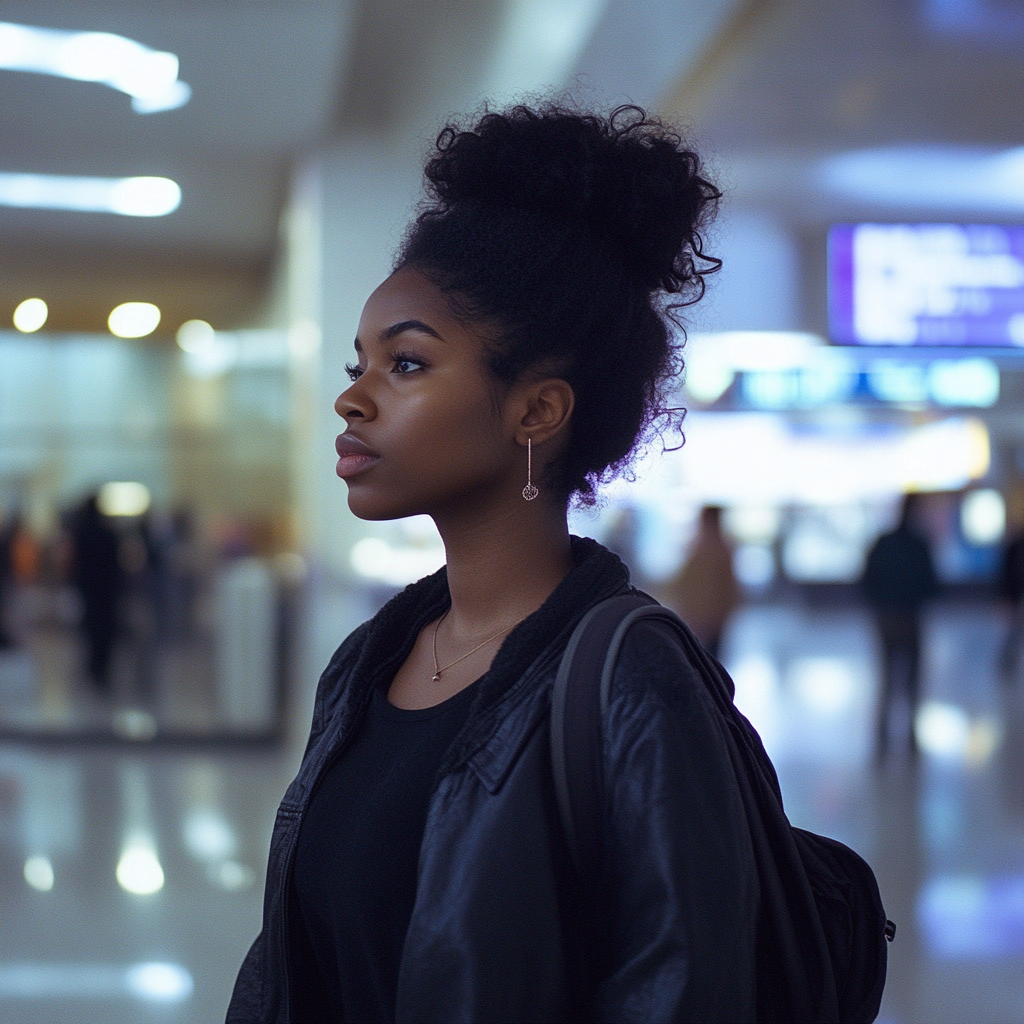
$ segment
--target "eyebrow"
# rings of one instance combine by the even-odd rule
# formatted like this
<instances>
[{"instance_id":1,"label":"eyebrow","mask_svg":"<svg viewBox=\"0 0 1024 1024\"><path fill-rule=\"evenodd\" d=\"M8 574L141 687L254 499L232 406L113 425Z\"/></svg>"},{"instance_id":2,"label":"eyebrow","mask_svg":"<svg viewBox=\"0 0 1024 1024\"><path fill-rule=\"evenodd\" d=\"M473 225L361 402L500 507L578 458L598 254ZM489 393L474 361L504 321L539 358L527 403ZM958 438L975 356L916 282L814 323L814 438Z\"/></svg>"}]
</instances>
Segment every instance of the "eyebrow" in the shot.
<instances>
[{"instance_id":1,"label":"eyebrow","mask_svg":"<svg viewBox=\"0 0 1024 1024\"><path fill-rule=\"evenodd\" d=\"M415 331L429 335L440 340L444 340L438 332L428 325L419 320L411 319L394 324L383 331L381 336L383 340L388 341L392 340L399 335L408 331Z\"/></svg>"}]
</instances>

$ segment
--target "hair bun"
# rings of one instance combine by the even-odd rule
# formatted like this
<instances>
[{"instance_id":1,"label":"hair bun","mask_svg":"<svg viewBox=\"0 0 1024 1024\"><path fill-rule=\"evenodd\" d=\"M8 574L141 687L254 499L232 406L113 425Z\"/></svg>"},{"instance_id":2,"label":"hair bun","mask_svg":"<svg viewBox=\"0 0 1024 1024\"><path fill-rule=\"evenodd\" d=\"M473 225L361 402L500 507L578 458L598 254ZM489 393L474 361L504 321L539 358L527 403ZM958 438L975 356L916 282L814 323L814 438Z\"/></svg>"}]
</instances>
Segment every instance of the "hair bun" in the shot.
<instances>
[{"instance_id":1,"label":"hair bun","mask_svg":"<svg viewBox=\"0 0 1024 1024\"><path fill-rule=\"evenodd\" d=\"M619 107L606 118L551 105L536 110L520 105L501 113L486 113L470 130L450 123L438 136L436 153L426 166L426 176L437 203L431 213L438 217L459 206L529 210L604 241L620 253L628 276L648 290L681 291L703 273L695 267L695 259L719 262L703 256L700 231L721 193L701 175L698 155L684 147L678 134L634 105Z\"/></svg>"}]
</instances>

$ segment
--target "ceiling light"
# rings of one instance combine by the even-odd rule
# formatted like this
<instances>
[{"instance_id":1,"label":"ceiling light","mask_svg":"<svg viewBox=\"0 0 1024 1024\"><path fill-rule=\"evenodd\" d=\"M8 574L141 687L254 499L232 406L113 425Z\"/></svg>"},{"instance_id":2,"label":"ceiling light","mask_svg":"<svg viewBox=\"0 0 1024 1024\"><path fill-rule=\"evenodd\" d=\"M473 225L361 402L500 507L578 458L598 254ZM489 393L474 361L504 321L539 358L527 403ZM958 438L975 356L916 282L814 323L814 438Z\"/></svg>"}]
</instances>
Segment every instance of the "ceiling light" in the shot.
<instances>
[{"instance_id":1,"label":"ceiling light","mask_svg":"<svg viewBox=\"0 0 1024 1024\"><path fill-rule=\"evenodd\" d=\"M1024 147L997 152L959 147L920 146L882 148L841 154L825 161L820 167L819 180L826 189L867 203L911 209L975 211L989 213L1018 213L1024 211Z\"/></svg>"},{"instance_id":2,"label":"ceiling light","mask_svg":"<svg viewBox=\"0 0 1024 1024\"><path fill-rule=\"evenodd\" d=\"M195 319L184 322L177 331L176 339L178 345L184 352L195 353L208 349L216 344L216 333L213 327L206 321Z\"/></svg>"},{"instance_id":3,"label":"ceiling light","mask_svg":"<svg viewBox=\"0 0 1024 1024\"><path fill-rule=\"evenodd\" d=\"M108 325L111 333L122 338L139 338L151 334L159 324L161 316L159 308L152 303L142 302L128 302L121 304L113 309L108 318Z\"/></svg>"},{"instance_id":4,"label":"ceiling light","mask_svg":"<svg viewBox=\"0 0 1024 1024\"><path fill-rule=\"evenodd\" d=\"M47 857L37 855L28 857L24 865L24 878L31 887L39 891L44 892L52 890L54 883L54 873L51 861Z\"/></svg>"},{"instance_id":5,"label":"ceiling light","mask_svg":"<svg viewBox=\"0 0 1024 1024\"><path fill-rule=\"evenodd\" d=\"M162 177L144 176L123 178L89 177L27 173L0 172L0 206L110 213L126 216L154 217L167 215L177 209L181 201L181 188L173 180Z\"/></svg>"},{"instance_id":6,"label":"ceiling light","mask_svg":"<svg viewBox=\"0 0 1024 1024\"><path fill-rule=\"evenodd\" d=\"M14 311L12 320L16 329L24 333L31 333L39 330L46 322L48 315L48 307L45 301L40 298L30 298L21 302Z\"/></svg>"},{"instance_id":7,"label":"ceiling light","mask_svg":"<svg viewBox=\"0 0 1024 1024\"><path fill-rule=\"evenodd\" d=\"M155 851L149 843L139 840L125 847L116 869L116 879L123 889L136 895L150 895L162 889L165 881L164 873Z\"/></svg>"},{"instance_id":8,"label":"ceiling light","mask_svg":"<svg viewBox=\"0 0 1024 1024\"><path fill-rule=\"evenodd\" d=\"M179 60L173 53L153 50L131 39L110 33L69 31L0 22L0 68L53 75L73 80L100 83L132 97L132 109L143 115L182 107L191 98L191 89L187 84L178 80Z\"/></svg>"}]
</instances>

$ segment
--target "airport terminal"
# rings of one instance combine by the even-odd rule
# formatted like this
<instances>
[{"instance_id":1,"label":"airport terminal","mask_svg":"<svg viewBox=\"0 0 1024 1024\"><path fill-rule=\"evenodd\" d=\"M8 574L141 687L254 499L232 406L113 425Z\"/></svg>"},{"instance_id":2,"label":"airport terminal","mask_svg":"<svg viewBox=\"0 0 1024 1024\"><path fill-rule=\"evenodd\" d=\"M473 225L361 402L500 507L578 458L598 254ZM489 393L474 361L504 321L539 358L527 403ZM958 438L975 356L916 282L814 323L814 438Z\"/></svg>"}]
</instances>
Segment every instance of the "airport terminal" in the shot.
<instances>
[{"instance_id":1,"label":"airport terminal","mask_svg":"<svg viewBox=\"0 0 1024 1024\"><path fill-rule=\"evenodd\" d=\"M735 704L756 728L777 770L790 822L849 844L871 864L895 931L879 1018L885 1024L1013 1024L1024 1019L1024 6L1021 0L194 0L151 2L3 0L0 28L0 1019L12 1024L224 1020L238 968L261 927L269 846L278 806L304 755L318 679L339 643L398 592L445 565L445 545L428 514L381 522L356 518L335 470L336 398L347 388L362 305L385 277L422 198L423 160L447 120L548 98L606 112L633 103L678 127L724 195L703 246L723 264L675 326L685 365L672 391L681 431L645 444L632 467L569 508L569 528L621 556L635 585L678 612L735 681Z\"/></svg>"}]
</instances>

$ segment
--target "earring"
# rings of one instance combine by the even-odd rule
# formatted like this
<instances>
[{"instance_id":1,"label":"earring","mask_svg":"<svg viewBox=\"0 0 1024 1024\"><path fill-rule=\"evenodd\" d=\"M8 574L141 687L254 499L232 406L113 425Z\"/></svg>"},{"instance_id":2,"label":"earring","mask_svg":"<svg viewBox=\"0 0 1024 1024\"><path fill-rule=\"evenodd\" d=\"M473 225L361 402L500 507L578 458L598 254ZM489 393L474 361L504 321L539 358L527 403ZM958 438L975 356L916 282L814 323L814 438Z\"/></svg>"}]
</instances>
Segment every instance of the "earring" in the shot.
<instances>
[{"instance_id":1,"label":"earring","mask_svg":"<svg viewBox=\"0 0 1024 1024\"><path fill-rule=\"evenodd\" d=\"M528 478L527 483L522 492L523 498L527 501L532 501L538 496L539 492L538 488L532 483L532 438L528 437Z\"/></svg>"}]
</instances>

